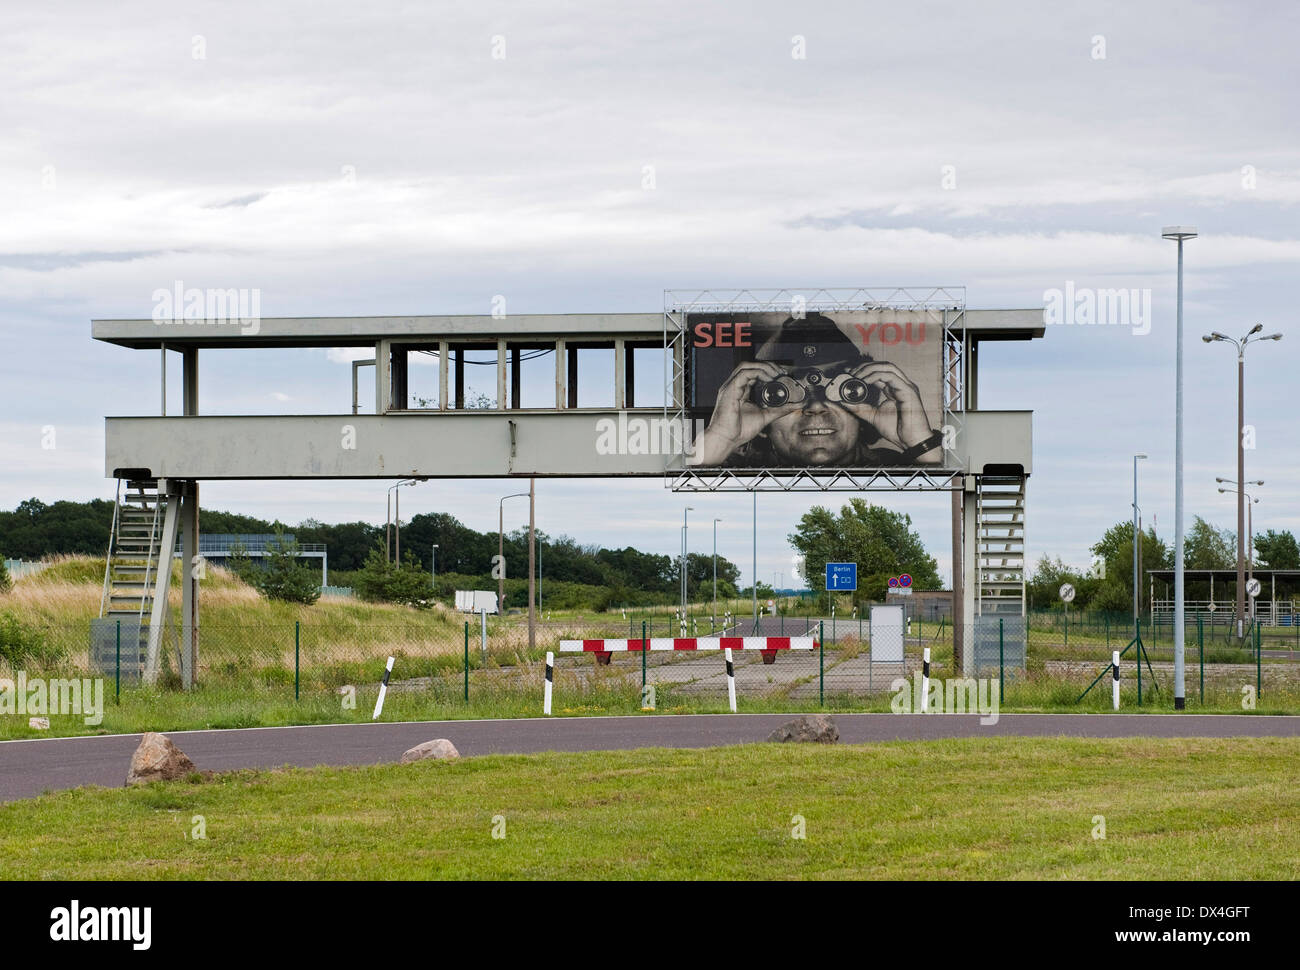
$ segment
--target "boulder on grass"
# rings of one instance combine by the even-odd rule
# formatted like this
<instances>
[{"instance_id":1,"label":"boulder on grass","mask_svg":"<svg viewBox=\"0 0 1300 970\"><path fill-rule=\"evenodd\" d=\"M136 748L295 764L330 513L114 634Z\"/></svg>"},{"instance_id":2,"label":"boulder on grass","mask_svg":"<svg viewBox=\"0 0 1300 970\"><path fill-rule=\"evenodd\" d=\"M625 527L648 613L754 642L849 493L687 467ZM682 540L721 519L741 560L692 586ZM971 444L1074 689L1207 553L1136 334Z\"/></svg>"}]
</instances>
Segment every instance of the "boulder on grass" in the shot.
<instances>
[{"instance_id":1,"label":"boulder on grass","mask_svg":"<svg viewBox=\"0 0 1300 970\"><path fill-rule=\"evenodd\" d=\"M126 785L143 784L159 780L172 780L183 778L196 771L196 766L171 740L159 733L149 732L144 734L141 742L132 757L126 781Z\"/></svg>"},{"instance_id":2,"label":"boulder on grass","mask_svg":"<svg viewBox=\"0 0 1300 970\"><path fill-rule=\"evenodd\" d=\"M802 716L786 723L775 730L768 738L768 742L797 742L834 743L838 741L839 733L834 721L828 716L818 714Z\"/></svg>"},{"instance_id":3,"label":"boulder on grass","mask_svg":"<svg viewBox=\"0 0 1300 970\"><path fill-rule=\"evenodd\" d=\"M400 760L404 764L426 759L449 760L458 758L459 754L453 743L446 739L434 739L420 744L404 752Z\"/></svg>"}]
</instances>

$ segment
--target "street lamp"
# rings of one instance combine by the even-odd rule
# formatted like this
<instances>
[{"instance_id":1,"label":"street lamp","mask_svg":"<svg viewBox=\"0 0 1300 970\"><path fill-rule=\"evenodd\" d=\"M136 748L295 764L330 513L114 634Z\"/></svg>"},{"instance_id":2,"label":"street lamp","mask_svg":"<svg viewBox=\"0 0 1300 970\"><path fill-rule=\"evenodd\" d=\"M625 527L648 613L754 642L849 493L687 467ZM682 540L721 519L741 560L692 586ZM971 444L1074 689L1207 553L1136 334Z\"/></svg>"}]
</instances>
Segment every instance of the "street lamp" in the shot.
<instances>
[{"instance_id":1,"label":"street lamp","mask_svg":"<svg viewBox=\"0 0 1300 970\"><path fill-rule=\"evenodd\" d=\"M1247 556L1246 561L1247 579L1253 579L1253 504L1258 504L1259 500L1239 486L1236 490L1239 496L1244 496L1246 500L1247 518ZM1238 485L1238 482L1216 477L1216 482L1227 484ZM1244 483L1249 485L1264 486L1264 480L1256 480ZM1249 605L1249 610L1252 621L1255 614L1253 599ZM1227 494L1230 490L1223 488L1218 488L1219 493ZM1241 576L1239 571L1238 581L1239 591L1241 586Z\"/></svg>"},{"instance_id":2,"label":"street lamp","mask_svg":"<svg viewBox=\"0 0 1300 970\"><path fill-rule=\"evenodd\" d=\"M717 523L722 520L719 518L713 518L713 600L712 609L711 630L716 628L717 583Z\"/></svg>"},{"instance_id":3,"label":"street lamp","mask_svg":"<svg viewBox=\"0 0 1300 970\"><path fill-rule=\"evenodd\" d=\"M1183 273L1183 247L1186 240L1196 238L1197 232L1194 227L1174 226L1162 229L1162 237L1177 241L1176 413L1175 472L1175 543L1174 698L1176 711L1185 709L1185 666L1184 646L1185 626L1183 466Z\"/></svg>"},{"instance_id":4,"label":"street lamp","mask_svg":"<svg viewBox=\"0 0 1300 970\"><path fill-rule=\"evenodd\" d=\"M506 499L517 497L529 497L530 493L522 492L503 496L499 502L499 541L498 556L495 569L498 580L498 614L504 616L504 589L505 567L503 540L503 504Z\"/></svg>"},{"instance_id":5,"label":"street lamp","mask_svg":"<svg viewBox=\"0 0 1300 970\"><path fill-rule=\"evenodd\" d=\"M1264 340L1280 340L1283 334L1277 333L1261 337L1256 335L1263 329L1262 323L1258 323L1238 341L1216 331L1202 337L1204 343L1223 342L1232 344L1237 349L1238 403L1237 428L1237 483L1241 483L1244 478L1244 355L1247 344ZM1236 607L1238 640L1244 636L1244 622L1246 610L1244 582L1245 578L1245 504L1243 486L1238 484L1237 519L1238 552L1237 561L1237 584Z\"/></svg>"},{"instance_id":6,"label":"street lamp","mask_svg":"<svg viewBox=\"0 0 1300 970\"><path fill-rule=\"evenodd\" d=\"M390 537L390 530L395 532L396 542L396 559L400 568L400 492L398 492L394 503L394 492L404 485L411 485L426 481L428 478L413 478L400 481L388 489L388 508L389 512L386 527L386 561L392 561ZM393 530L394 518L396 528Z\"/></svg>"},{"instance_id":7,"label":"street lamp","mask_svg":"<svg viewBox=\"0 0 1300 970\"><path fill-rule=\"evenodd\" d=\"M687 570L688 544L688 513L694 508L687 506L684 510L682 537L681 579L682 614L682 621L684 624L687 611L688 583Z\"/></svg>"},{"instance_id":8,"label":"street lamp","mask_svg":"<svg viewBox=\"0 0 1300 970\"><path fill-rule=\"evenodd\" d=\"M1140 612L1140 600L1139 551L1141 540L1139 521L1138 488L1137 461L1147 459L1147 454L1135 454L1133 465L1133 567L1133 612L1135 628L1135 638L1140 636L1139 620Z\"/></svg>"}]
</instances>

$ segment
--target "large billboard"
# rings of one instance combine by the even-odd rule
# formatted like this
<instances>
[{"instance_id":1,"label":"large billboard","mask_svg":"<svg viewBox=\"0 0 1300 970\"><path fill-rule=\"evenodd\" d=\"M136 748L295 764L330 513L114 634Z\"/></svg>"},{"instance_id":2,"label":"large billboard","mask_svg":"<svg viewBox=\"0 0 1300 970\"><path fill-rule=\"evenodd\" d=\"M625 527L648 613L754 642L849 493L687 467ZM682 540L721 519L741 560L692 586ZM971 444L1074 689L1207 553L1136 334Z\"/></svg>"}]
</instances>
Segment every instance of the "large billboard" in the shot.
<instances>
[{"instance_id":1,"label":"large billboard","mask_svg":"<svg viewBox=\"0 0 1300 970\"><path fill-rule=\"evenodd\" d=\"M701 468L870 469L938 466L942 463L943 318L941 311L876 309L819 313L691 313L687 315L687 404L697 436L687 464Z\"/></svg>"}]
</instances>

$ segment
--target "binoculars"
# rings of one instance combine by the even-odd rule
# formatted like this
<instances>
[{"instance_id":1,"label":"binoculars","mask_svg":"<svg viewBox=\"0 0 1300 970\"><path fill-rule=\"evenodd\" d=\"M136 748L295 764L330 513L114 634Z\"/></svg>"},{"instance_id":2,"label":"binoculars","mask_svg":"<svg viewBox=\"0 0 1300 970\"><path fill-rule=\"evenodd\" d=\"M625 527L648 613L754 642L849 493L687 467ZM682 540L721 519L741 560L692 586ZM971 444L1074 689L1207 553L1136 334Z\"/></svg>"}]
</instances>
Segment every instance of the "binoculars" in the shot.
<instances>
[{"instance_id":1,"label":"binoculars","mask_svg":"<svg viewBox=\"0 0 1300 970\"><path fill-rule=\"evenodd\" d=\"M832 403L877 405L881 398L881 389L847 373L842 373L828 377L815 369L799 376L784 375L776 380L762 382L754 386L751 396L753 403L764 408L773 408L802 403L811 396L814 400L818 396Z\"/></svg>"}]
</instances>

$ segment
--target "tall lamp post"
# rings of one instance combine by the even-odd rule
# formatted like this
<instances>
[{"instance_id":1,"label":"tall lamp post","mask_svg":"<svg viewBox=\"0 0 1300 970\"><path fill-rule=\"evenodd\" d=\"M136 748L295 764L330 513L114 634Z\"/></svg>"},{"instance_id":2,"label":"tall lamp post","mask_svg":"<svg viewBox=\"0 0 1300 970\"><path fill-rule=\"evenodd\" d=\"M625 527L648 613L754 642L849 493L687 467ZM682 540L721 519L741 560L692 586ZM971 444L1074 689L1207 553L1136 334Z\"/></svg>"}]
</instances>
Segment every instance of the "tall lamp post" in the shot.
<instances>
[{"instance_id":1,"label":"tall lamp post","mask_svg":"<svg viewBox=\"0 0 1300 970\"><path fill-rule=\"evenodd\" d=\"M530 493L522 492L503 496L499 501L499 538L498 557L496 567L498 582L498 613L504 617L504 589L505 567L503 536L503 504L506 499L517 497L529 497Z\"/></svg>"},{"instance_id":2,"label":"tall lamp post","mask_svg":"<svg viewBox=\"0 0 1300 970\"><path fill-rule=\"evenodd\" d=\"M1245 490L1240 480L1235 481L1217 477L1215 482L1237 486L1235 490L1238 496L1239 508L1239 523L1241 502L1243 495L1245 499L1247 514L1246 543L1246 557L1244 564L1246 580L1253 578L1253 504L1258 504L1258 500ZM1244 590L1241 533L1239 529L1238 556L1238 603L1241 607ZM1243 483L1247 485L1264 486L1264 480L1255 480ZM1253 601L1251 601L1249 612L1252 619L1254 615ZM1229 489L1219 488L1218 493L1229 494Z\"/></svg>"},{"instance_id":3,"label":"tall lamp post","mask_svg":"<svg viewBox=\"0 0 1300 970\"><path fill-rule=\"evenodd\" d=\"M711 630L716 627L717 585L717 523L722 520L719 518L713 518L713 600L712 609Z\"/></svg>"},{"instance_id":4,"label":"tall lamp post","mask_svg":"<svg viewBox=\"0 0 1300 970\"><path fill-rule=\"evenodd\" d=\"M389 516L386 528L386 560L392 561L389 553L391 545L389 540L390 532L395 532L395 546L396 560L400 567L400 493L399 489L403 486L416 484L428 479L417 479L413 478L400 481L388 489L388 498ZM397 492L395 500L394 495L395 490Z\"/></svg>"},{"instance_id":5,"label":"tall lamp post","mask_svg":"<svg viewBox=\"0 0 1300 970\"><path fill-rule=\"evenodd\" d=\"M1133 465L1133 615L1135 631L1135 637L1139 636L1140 598L1139 553L1141 538L1139 519L1137 462L1148 458L1147 454L1135 454Z\"/></svg>"},{"instance_id":6,"label":"tall lamp post","mask_svg":"<svg viewBox=\"0 0 1300 970\"><path fill-rule=\"evenodd\" d=\"M1183 415L1183 247L1185 240L1197 238L1195 227L1175 226L1162 229L1162 237L1177 242L1176 417L1175 468L1175 606L1174 629L1174 701L1176 710L1185 709L1185 657L1184 653L1185 621L1184 551L1183 456L1184 426Z\"/></svg>"},{"instance_id":7,"label":"tall lamp post","mask_svg":"<svg viewBox=\"0 0 1300 970\"><path fill-rule=\"evenodd\" d=\"M1264 340L1280 340L1283 334L1277 333L1261 337L1256 335L1264 328L1258 322L1244 337L1236 340L1216 331L1202 337L1204 343L1221 342L1231 343L1237 348L1238 403L1237 430L1237 536L1238 540L1236 605L1237 625L1237 635L1239 640L1245 635L1244 626L1246 612L1245 591L1245 503L1243 482L1244 477L1244 353L1248 343Z\"/></svg>"},{"instance_id":8,"label":"tall lamp post","mask_svg":"<svg viewBox=\"0 0 1300 970\"><path fill-rule=\"evenodd\" d=\"M688 582L688 514L694 508L689 506L684 509L682 536L681 575L681 597L682 605L681 610L682 619L684 623L687 612Z\"/></svg>"}]
</instances>

